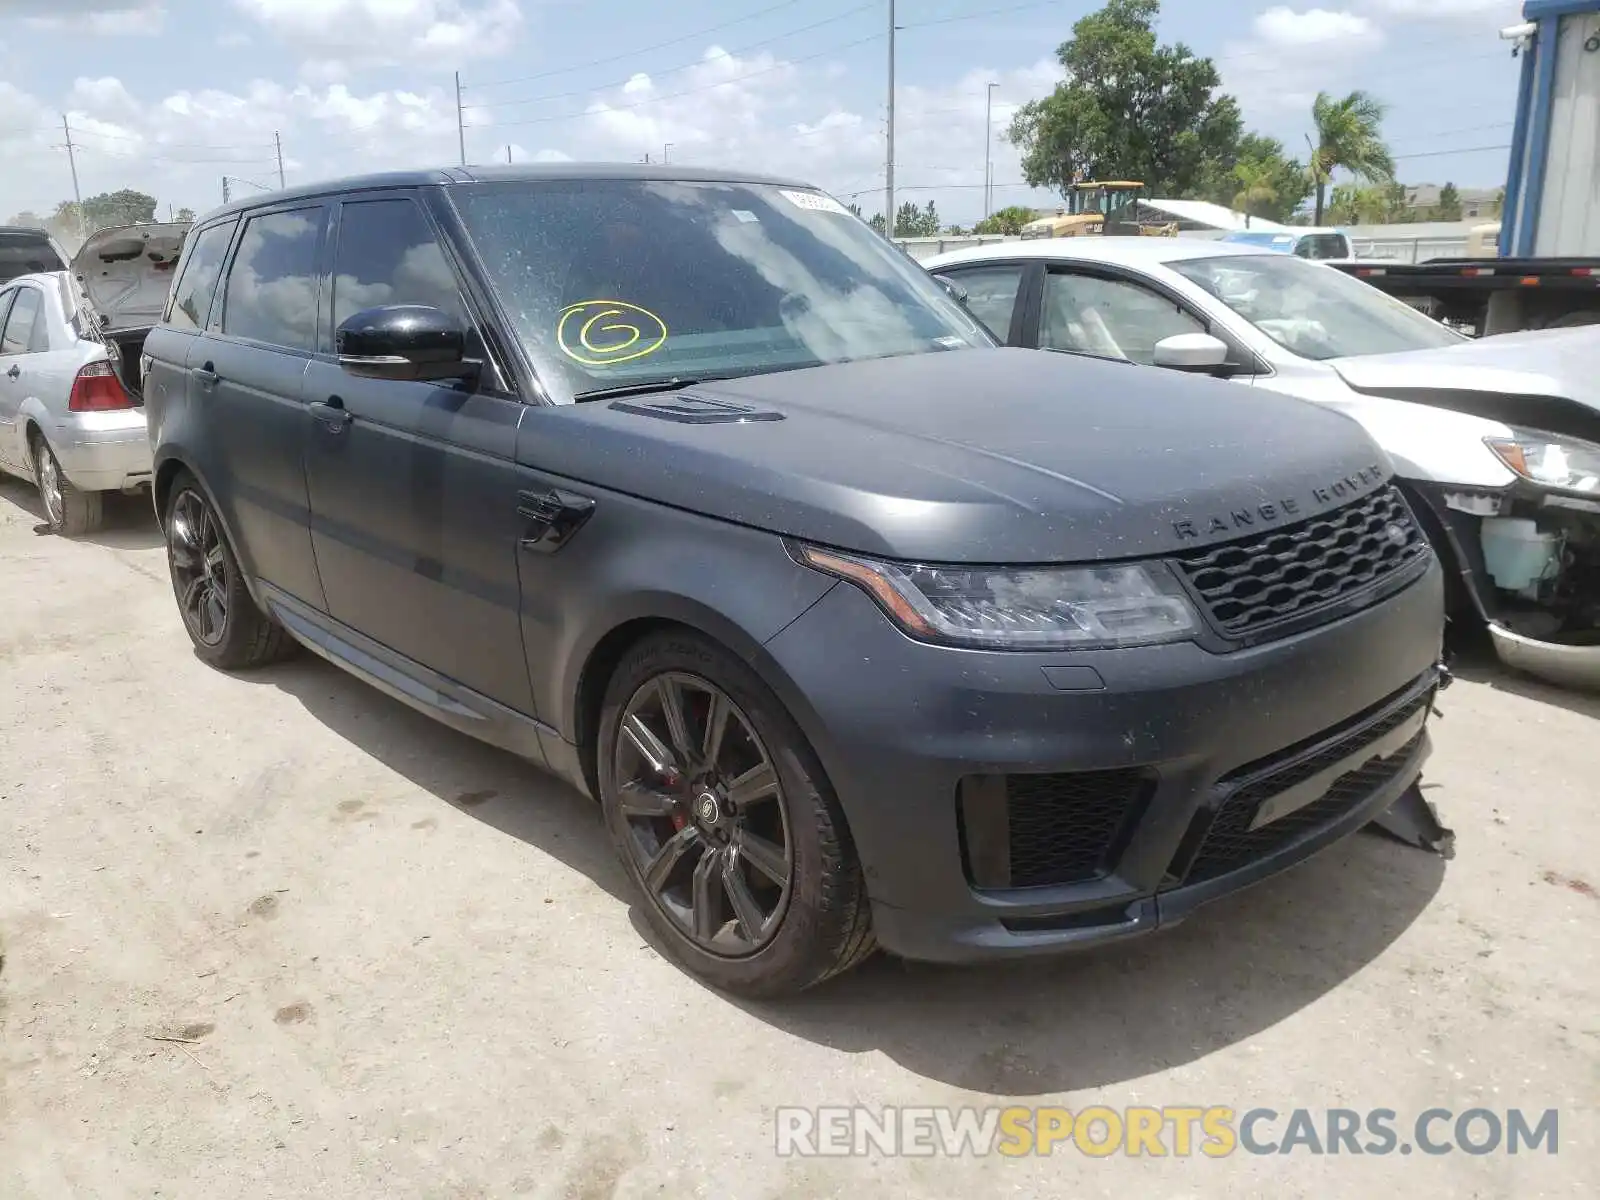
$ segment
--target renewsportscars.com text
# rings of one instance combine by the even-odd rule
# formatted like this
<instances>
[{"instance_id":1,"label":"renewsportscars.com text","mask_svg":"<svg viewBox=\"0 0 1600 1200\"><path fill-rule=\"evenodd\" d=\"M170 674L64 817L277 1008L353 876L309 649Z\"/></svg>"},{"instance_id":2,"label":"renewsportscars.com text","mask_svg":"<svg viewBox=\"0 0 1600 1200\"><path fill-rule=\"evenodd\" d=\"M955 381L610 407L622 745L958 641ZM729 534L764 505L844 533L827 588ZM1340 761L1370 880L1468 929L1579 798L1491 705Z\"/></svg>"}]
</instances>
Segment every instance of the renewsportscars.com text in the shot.
<instances>
[{"instance_id":1,"label":"renewsportscars.com text","mask_svg":"<svg viewBox=\"0 0 1600 1200\"><path fill-rule=\"evenodd\" d=\"M775 1148L778 1156L1024 1156L1071 1152L1094 1157L1127 1156L1224 1158L1241 1152L1252 1155L1470 1155L1558 1153L1558 1111L1431 1108L1404 1119L1394 1109L1325 1109L1253 1107L1242 1111L1227 1106L1089 1107L1075 1111L1059 1107L925 1107L779 1107L775 1113Z\"/></svg>"}]
</instances>

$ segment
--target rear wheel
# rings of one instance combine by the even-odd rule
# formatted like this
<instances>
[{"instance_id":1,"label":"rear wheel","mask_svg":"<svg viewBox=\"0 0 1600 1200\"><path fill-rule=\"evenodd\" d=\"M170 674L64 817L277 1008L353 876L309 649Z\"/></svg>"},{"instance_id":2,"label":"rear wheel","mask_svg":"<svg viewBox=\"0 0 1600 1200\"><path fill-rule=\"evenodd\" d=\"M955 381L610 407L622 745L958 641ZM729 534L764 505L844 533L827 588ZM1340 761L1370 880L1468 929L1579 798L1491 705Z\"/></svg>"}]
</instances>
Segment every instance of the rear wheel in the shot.
<instances>
[{"instance_id":1,"label":"rear wheel","mask_svg":"<svg viewBox=\"0 0 1600 1200\"><path fill-rule=\"evenodd\" d=\"M752 996L796 992L856 965L874 950L864 879L842 815L814 754L779 701L743 662L707 639L685 632L648 637L624 658L610 681L603 706L598 751L601 800L609 830L627 871L644 894L646 915L675 959L715 985Z\"/></svg>"},{"instance_id":2,"label":"rear wheel","mask_svg":"<svg viewBox=\"0 0 1600 1200\"><path fill-rule=\"evenodd\" d=\"M285 656L294 646L284 628L257 607L248 590L219 518L192 476L182 475L175 481L169 497L165 525L170 575L183 622L199 656L211 665L224 669L254 668Z\"/></svg>"},{"instance_id":3,"label":"rear wheel","mask_svg":"<svg viewBox=\"0 0 1600 1200\"><path fill-rule=\"evenodd\" d=\"M32 444L35 478L48 525L53 532L66 536L81 536L99 529L103 520L103 501L101 493L80 490L67 479L53 451L42 436L35 436Z\"/></svg>"}]
</instances>

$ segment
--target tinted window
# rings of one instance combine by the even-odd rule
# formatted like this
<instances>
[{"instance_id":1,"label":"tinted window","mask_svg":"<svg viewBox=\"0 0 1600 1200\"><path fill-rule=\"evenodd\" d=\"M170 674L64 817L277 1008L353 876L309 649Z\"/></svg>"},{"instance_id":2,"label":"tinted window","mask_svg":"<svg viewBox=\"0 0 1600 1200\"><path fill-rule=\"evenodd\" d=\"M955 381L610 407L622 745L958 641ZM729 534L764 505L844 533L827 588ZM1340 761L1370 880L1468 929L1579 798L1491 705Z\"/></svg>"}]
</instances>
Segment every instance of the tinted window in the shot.
<instances>
[{"instance_id":1,"label":"tinted window","mask_svg":"<svg viewBox=\"0 0 1600 1200\"><path fill-rule=\"evenodd\" d=\"M1021 264L948 269L937 273L947 276L966 292L966 308L1003 342L1008 337L1023 273Z\"/></svg>"},{"instance_id":2,"label":"tinted window","mask_svg":"<svg viewBox=\"0 0 1600 1200\"><path fill-rule=\"evenodd\" d=\"M419 304L440 308L465 321L465 311L452 270L421 210L410 199L346 203L341 210L333 287L333 328L362 309L391 304Z\"/></svg>"},{"instance_id":3,"label":"tinted window","mask_svg":"<svg viewBox=\"0 0 1600 1200\"><path fill-rule=\"evenodd\" d=\"M11 355L27 353L34 338L34 325L41 309L42 296L36 289L29 287L18 288L18 294L5 323L3 334L0 334L0 354Z\"/></svg>"},{"instance_id":4,"label":"tinted window","mask_svg":"<svg viewBox=\"0 0 1600 1200\"><path fill-rule=\"evenodd\" d=\"M587 180L473 185L450 189L495 290L533 364L559 401L592 389L678 378L730 377L870 358L951 351L992 344L981 327L925 270L830 197L807 189L729 182Z\"/></svg>"},{"instance_id":5,"label":"tinted window","mask_svg":"<svg viewBox=\"0 0 1600 1200\"><path fill-rule=\"evenodd\" d=\"M1317 234L1304 236L1295 247L1295 254L1300 257L1316 260L1349 257L1349 248L1343 234Z\"/></svg>"},{"instance_id":6,"label":"tinted window","mask_svg":"<svg viewBox=\"0 0 1600 1200\"><path fill-rule=\"evenodd\" d=\"M20 232L13 231L0 234L0 283L21 275L61 270L67 267L49 241L47 235L30 231Z\"/></svg>"},{"instance_id":7,"label":"tinted window","mask_svg":"<svg viewBox=\"0 0 1600 1200\"><path fill-rule=\"evenodd\" d=\"M196 236L182 274L175 287L167 321L172 326L185 329L200 329L204 327L225 255L237 222L228 222L205 229Z\"/></svg>"},{"instance_id":8,"label":"tinted window","mask_svg":"<svg viewBox=\"0 0 1600 1200\"><path fill-rule=\"evenodd\" d=\"M1206 331L1203 323L1175 302L1148 288L1123 280L1053 272L1047 278L1039 339L1040 346L1088 353L1151 365L1154 360L1155 343L1173 335Z\"/></svg>"},{"instance_id":9,"label":"tinted window","mask_svg":"<svg viewBox=\"0 0 1600 1200\"><path fill-rule=\"evenodd\" d=\"M309 350L315 347L317 294L316 257L325 211L319 208L269 214L248 220L226 284L222 333L285 348Z\"/></svg>"}]
</instances>

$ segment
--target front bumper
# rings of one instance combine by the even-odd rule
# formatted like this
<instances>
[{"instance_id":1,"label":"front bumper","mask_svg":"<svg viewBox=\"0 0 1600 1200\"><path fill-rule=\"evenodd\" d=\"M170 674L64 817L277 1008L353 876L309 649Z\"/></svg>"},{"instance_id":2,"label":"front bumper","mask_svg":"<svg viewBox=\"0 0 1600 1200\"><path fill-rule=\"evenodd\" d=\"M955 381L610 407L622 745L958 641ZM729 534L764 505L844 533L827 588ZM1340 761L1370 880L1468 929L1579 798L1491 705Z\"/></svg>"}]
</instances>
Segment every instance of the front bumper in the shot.
<instances>
[{"instance_id":1,"label":"front bumper","mask_svg":"<svg viewBox=\"0 0 1600 1200\"><path fill-rule=\"evenodd\" d=\"M46 436L68 480L81 491L108 491L132 487L151 481L153 457L145 414L142 408L135 409L70 414L48 431Z\"/></svg>"},{"instance_id":2,"label":"front bumper","mask_svg":"<svg viewBox=\"0 0 1600 1200\"><path fill-rule=\"evenodd\" d=\"M1494 622L1489 622L1488 628L1498 657L1505 665L1538 677L1556 685L1577 689L1600 689L1600 645L1573 645L1539 640L1521 635Z\"/></svg>"},{"instance_id":3,"label":"front bumper","mask_svg":"<svg viewBox=\"0 0 1600 1200\"><path fill-rule=\"evenodd\" d=\"M901 635L868 597L849 584L839 584L766 647L793 684L795 704L843 805L867 880L879 942L902 957L954 961L1054 952L1138 935L1181 919L1197 906L1278 872L1368 823L1416 781L1429 748L1425 724L1438 681L1443 609L1442 579L1436 563L1416 583L1372 607L1304 634L1224 655L1189 644L1049 655L956 650L917 643Z\"/></svg>"}]
</instances>

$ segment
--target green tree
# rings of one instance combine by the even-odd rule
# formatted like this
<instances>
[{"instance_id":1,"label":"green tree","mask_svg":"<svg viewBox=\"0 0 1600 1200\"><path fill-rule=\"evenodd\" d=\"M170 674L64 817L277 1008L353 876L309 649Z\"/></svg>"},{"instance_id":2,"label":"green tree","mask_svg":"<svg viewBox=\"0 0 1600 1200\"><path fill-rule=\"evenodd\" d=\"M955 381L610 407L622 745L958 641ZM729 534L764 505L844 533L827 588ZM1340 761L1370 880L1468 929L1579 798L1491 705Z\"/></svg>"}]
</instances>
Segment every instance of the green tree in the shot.
<instances>
[{"instance_id":1,"label":"green tree","mask_svg":"<svg viewBox=\"0 0 1600 1200\"><path fill-rule=\"evenodd\" d=\"M945 227L943 232L947 235L956 236L966 235L968 232L964 227L959 224L950 224Z\"/></svg>"},{"instance_id":2,"label":"green tree","mask_svg":"<svg viewBox=\"0 0 1600 1200\"><path fill-rule=\"evenodd\" d=\"M884 216L880 213L873 214L868 223L871 228L876 232L880 234L884 234L886 226Z\"/></svg>"},{"instance_id":3,"label":"green tree","mask_svg":"<svg viewBox=\"0 0 1600 1200\"><path fill-rule=\"evenodd\" d=\"M196 213L192 208L186 207L182 207L177 210L175 220L179 222L188 222L192 223L196 218Z\"/></svg>"},{"instance_id":4,"label":"green tree","mask_svg":"<svg viewBox=\"0 0 1600 1200\"><path fill-rule=\"evenodd\" d=\"M1325 92L1319 92L1313 104L1314 142L1310 172L1315 191L1313 224L1320 225L1323 219L1326 191L1335 169L1342 168L1364 183L1387 182L1394 178L1394 162L1380 131L1386 106L1366 92L1357 90L1337 100Z\"/></svg>"},{"instance_id":5,"label":"green tree","mask_svg":"<svg viewBox=\"0 0 1600 1200\"><path fill-rule=\"evenodd\" d=\"M1215 92L1221 81L1212 60L1195 57L1185 44L1159 45L1153 28L1160 11L1160 0L1109 0L1105 7L1076 21L1071 38L1056 49L1067 79L1048 96L1025 104L1014 116L1008 138L1021 149L1023 174L1030 186L1055 188L1064 196L1072 182L1097 179L1133 179L1143 181L1155 195L1185 195L1202 185L1209 165L1235 151L1243 129L1235 99Z\"/></svg>"},{"instance_id":6,"label":"green tree","mask_svg":"<svg viewBox=\"0 0 1600 1200\"><path fill-rule=\"evenodd\" d=\"M1433 220L1444 221L1462 221L1462 204L1458 190L1452 182L1447 182L1440 191L1437 203L1432 214Z\"/></svg>"},{"instance_id":7,"label":"green tree","mask_svg":"<svg viewBox=\"0 0 1600 1200\"><path fill-rule=\"evenodd\" d=\"M6 223L13 226L33 229L44 230L48 227L48 220L29 210L25 210L12 216Z\"/></svg>"},{"instance_id":8,"label":"green tree","mask_svg":"<svg viewBox=\"0 0 1600 1200\"><path fill-rule=\"evenodd\" d=\"M1325 215L1332 223L1346 225L1379 224L1387 221L1390 210L1390 199L1386 186L1348 184L1334 186Z\"/></svg>"},{"instance_id":9,"label":"green tree","mask_svg":"<svg viewBox=\"0 0 1600 1200\"><path fill-rule=\"evenodd\" d=\"M924 208L920 208L910 201L902 203L896 215L895 237L925 237L938 235L940 224L934 202L930 200Z\"/></svg>"},{"instance_id":10,"label":"green tree","mask_svg":"<svg viewBox=\"0 0 1600 1200\"><path fill-rule=\"evenodd\" d=\"M974 226L973 232L977 234L1001 234L1014 236L1019 234L1023 226L1035 218L1032 210L1023 206L1009 206L998 210Z\"/></svg>"}]
</instances>

